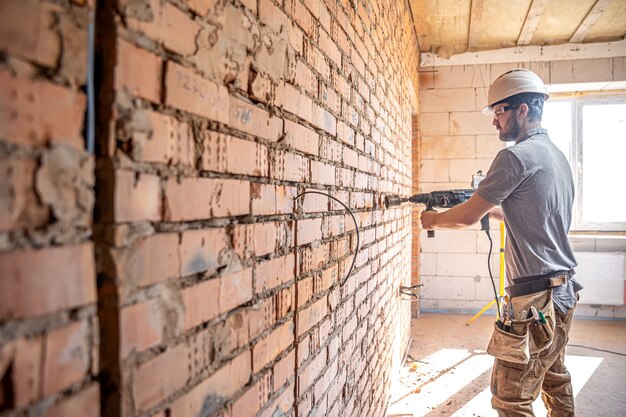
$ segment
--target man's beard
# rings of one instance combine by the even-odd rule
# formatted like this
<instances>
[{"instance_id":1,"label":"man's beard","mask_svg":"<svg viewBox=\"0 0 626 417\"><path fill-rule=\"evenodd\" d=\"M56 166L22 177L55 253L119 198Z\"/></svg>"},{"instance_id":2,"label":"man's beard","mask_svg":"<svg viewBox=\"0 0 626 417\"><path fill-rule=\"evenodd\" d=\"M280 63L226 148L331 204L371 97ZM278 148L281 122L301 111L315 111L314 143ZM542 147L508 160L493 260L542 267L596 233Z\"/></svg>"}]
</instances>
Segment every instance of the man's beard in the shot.
<instances>
[{"instance_id":1,"label":"man's beard","mask_svg":"<svg viewBox=\"0 0 626 417\"><path fill-rule=\"evenodd\" d=\"M499 139L506 142L511 141L516 141L521 129L521 125L514 116L511 120L513 124L511 124L508 132L503 131L505 130L500 130L499 135Z\"/></svg>"}]
</instances>

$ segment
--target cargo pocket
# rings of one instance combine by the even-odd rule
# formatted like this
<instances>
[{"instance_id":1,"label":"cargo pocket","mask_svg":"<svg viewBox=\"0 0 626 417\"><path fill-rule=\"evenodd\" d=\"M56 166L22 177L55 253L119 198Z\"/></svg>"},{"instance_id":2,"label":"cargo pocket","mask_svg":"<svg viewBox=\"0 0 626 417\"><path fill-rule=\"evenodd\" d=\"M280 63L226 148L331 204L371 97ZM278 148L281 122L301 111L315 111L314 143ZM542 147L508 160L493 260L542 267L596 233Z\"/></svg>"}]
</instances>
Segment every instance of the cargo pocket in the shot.
<instances>
[{"instance_id":1,"label":"cargo pocket","mask_svg":"<svg viewBox=\"0 0 626 417\"><path fill-rule=\"evenodd\" d=\"M517 399L523 394L523 375L526 371L526 365L502 360L496 358L491 379L491 391L494 396L503 400L510 399Z\"/></svg>"}]
</instances>

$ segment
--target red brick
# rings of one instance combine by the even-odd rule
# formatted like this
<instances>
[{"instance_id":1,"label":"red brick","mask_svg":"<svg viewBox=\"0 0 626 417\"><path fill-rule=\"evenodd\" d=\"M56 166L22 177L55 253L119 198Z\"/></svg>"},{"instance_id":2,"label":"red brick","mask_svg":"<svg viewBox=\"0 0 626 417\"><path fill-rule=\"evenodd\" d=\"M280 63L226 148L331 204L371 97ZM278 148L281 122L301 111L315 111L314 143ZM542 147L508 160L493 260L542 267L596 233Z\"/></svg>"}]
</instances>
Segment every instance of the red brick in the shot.
<instances>
[{"instance_id":1,"label":"red brick","mask_svg":"<svg viewBox=\"0 0 626 417\"><path fill-rule=\"evenodd\" d=\"M282 257L273 259L259 264L255 267L255 291L257 294L267 290L270 290L295 278L295 260L293 254L289 254Z\"/></svg>"},{"instance_id":2,"label":"red brick","mask_svg":"<svg viewBox=\"0 0 626 417\"><path fill-rule=\"evenodd\" d=\"M301 93L293 85L286 83L282 82L277 85L276 90L275 105L293 114L298 114L300 106L300 97Z\"/></svg>"},{"instance_id":3,"label":"red brick","mask_svg":"<svg viewBox=\"0 0 626 417\"><path fill-rule=\"evenodd\" d=\"M158 404L177 390L183 387L188 378L188 356L186 348L182 345L171 348L146 362L140 365L135 371L133 389L133 393L134 401L137 413L141 413L151 407Z\"/></svg>"},{"instance_id":4,"label":"red brick","mask_svg":"<svg viewBox=\"0 0 626 417\"><path fill-rule=\"evenodd\" d=\"M346 343L346 342L350 337L356 328L357 322L357 317L353 316L345 325L343 328L342 333L343 342Z\"/></svg>"},{"instance_id":5,"label":"red brick","mask_svg":"<svg viewBox=\"0 0 626 417\"><path fill-rule=\"evenodd\" d=\"M354 184L354 188L361 189L368 189L369 176L365 174L361 173L356 173L355 176Z\"/></svg>"},{"instance_id":6,"label":"red brick","mask_svg":"<svg viewBox=\"0 0 626 417\"><path fill-rule=\"evenodd\" d=\"M262 408L269 398L271 391L269 387L269 373L266 373L233 404L232 409L232 415L239 417L252 417L256 415L258 410Z\"/></svg>"},{"instance_id":7,"label":"red brick","mask_svg":"<svg viewBox=\"0 0 626 417\"><path fill-rule=\"evenodd\" d=\"M0 205L0 229L5 231L28 227L35 228L42 226L48 222L50 213L48 207L41 204L34 190L35 174L37 166L36 160L22 160L11 158L9 159L0 159L0 189L4 190L2 194L2 201Z\"/></svg>"},{"instance_id":8,"label":"red brick","mask_svg":"<svg viewBox=\"0 0 626 417\"><path fill-rule=\"evenodd\" d=\"M227 401L240 389L249 381L251 374L251 358L250 351L246 351L227 363L211 376L192 389L192 390L174 402L171 408L171 417L183 417L199 415L204 412L210 412L218 409L223 403Z\"/></svg>"},{"instance_id":9,"label":"red brick","mask_svg":"<svg viewBox=\"0 0 626 417\"><path fill-rule=\"evenodd\" d=\"M319 34L319 46L324 53L334 62L337 67L341 68L341 57L342 55L339 49L331 37L324 31L320 29Z\"/></svg>"},{"instance_id":10,"label":"red brick","mask_svg":"<svg viewBox=\"0 0 626 417\"><path fill-rule=\"evenodd\" d=\"M126 358L133 351L139 352L156 345L162 341L164 323L159 304L159 300L149 300L144 302L132 305L121 309L120 314L120 358Z\"/></svg>"},{"instance_id":11,"label":"red brick","mask_svg":"<svg viewBox=\"0 0 626 417\"><path fill-rule=\"evenodd\" d=\"M340 114L341 110L341 100L335 91L330 87L323 83L322 82L320 92L321 90L320 97L321 101L331 112L336 114Z\"/></svg>"},{"instance_id":12,"label":"red brick","mask_svg":"<svg viewBox=\"0 0 626 417\"><path fill-rule=\"evenodd\" d=\"M254 224L240 224L234 226L231 233L233 249L242 260L251 259L254 255Z\"/></svg>"},{"instance_id":13,"label":"red brick","mask_svg":"<svg viewBox=\"0 0 626 417\"><path fill-rule=\"evenodd\" d=\"M210 326L207 330L203 330L205 337L198 343L198 348L203 351L206 358L207 368L214 362L218 362L222 358L230 356L236 350L248 344L251 339L250 334L250 309L240 309L229 315L223 322L219 322L214 326ZM201 371L205 368L198 368Z\"/></svg>"},{"instance_id":14,"label":"red brick","mask_svg":"<svg viewBox=\"0 0 626 417\"><path fill-rule=\"evenodd\" d=\"M309 168L308 159L296 154L273 149L270 153L270 178L296 182L305 182L308 180L309 172Z\"/></svg>"},{"instance_id":15,"label":"red brick","mask_svg":"<svg viewBox=\"0 0 626 417\"><path fill-rule=\"evenodd\" d=\"M19 144L42 146L48 142L66 144L84 150L84 140L82 136L82 131L86 100L84 94L44 81L36 80L14 76L4 70L0 70L0 95L3 99L0 103L0 136L3 140Z\"/></svg>"},{"instance_id":16,"label":"red brick","mask_svg":"<svg viewBox=\"0 0 626 417\"><path fill-rule=\"evenodd\" d=\"M312 193L310 194L306 194L301 198L302 204L302 208L306 213L317 212L325 212L329 210L329 198L321 194ZM310 191L309 189L304 191Z\"/></svg>"},{"instance_id":17,"label":"red brick","mask_svg":"<svg viewBox=\"0 0 626 417\"><path fill-rule=\"evenodd\" d=\"M168 3L163 4L158 1L151 0L149 3L150 10L152 15L150 20L144 20L145 17L138 19L131 16L126 16L126 20L128 27L132 30L143 33L157 42L163 44L166 49L173 51L182 55L188 55L196 52L196 45L195 40L200 28L199 24L194 21L181 11L175 7Z\"/></svg>"},{"instance_id":18,"label":"red brick","mask_svg":"<svg viewBox=\"0 0 626 417\"><path fill-rule=\"evenodd\" d=\"M276 206L278 214L290 214L294 212L294 199L297 195L297 190L295 187L287 186L276 186Z\"/></svg>"},{"instance_id":19,"label":"red brick","mask_svg":"<svg viewBox=\"0 0 626 417\"><path fill-rule=\"evenodd\" d=\"M203 170L228 173L268 177L268 151L265 145L214 132L209 131L204 133L204 148L202 161Z\"/></svg>"},{"instance_id":20,"label":"red brick","mask_svg":"<svg viewBox=\"0 0 626 417\"><path fill-rule=\"evenodd\" d=\"M255 338L264 331L272 326L275 322L275 309L274 298L270 297L259 301L250 312L250 336L253 340Z\"/></svg>"},{"instance_id":21,"label":"red brick","mask_svg":"<svg viewBox=\"0 0 626 417\"><path fill-rule=\"evenodd\" d=\"M325 349L323 350L307 365L298 377L298 396L301 396L313 383L322 373L322 371L325 367L327 358Z\"/></svg>"},{"instance_id":22,"label":"red brick","mask_svg":"<svg viewBox=\"0 0 626 417\"><path fill-rule=\"evenodd\" d=\"M181 266L181 271L180 275L185 276L197 273L205 272L214 273L221 264L219 257L220 252L229 246L229 244L225 229L220 228L218 229L190 230L182 233L182 237L180 246Z\"/></svg>"},{"instance_id":23,"label":"red brick","mask_svg":"<svg viewBox=\"0 0 626 417\"><path fill-rule=\"evenodd\" d=\"M327 263L331 257L330 248L330 244L327 243L316 247L306 248L299 253L298 265L300 270L300 274L303 274L309 271L320 268L323 264Z\"/></svg>"},{"instance_id":24,"label":"red brick","mask_svg":"<svg viewBox=\"0 0 626 417\"><path fill-rule=\"evenodd\" d=\"M155 103L160 103L160 95L162 63L161 59L148 51L138 48L126 41L118 38L117 43L117 64L115 68L115 90L125 89L131 94L148 100Z\"/></svg>"},{"instance_id":25,"label":"red brick","mask_svg":"<svg viewBox=\"0 0 626 417\"><path fill-rule=\"evenodd\" d=\"M347 165L356 168L358 168L359 165L358 160L358 156L357 152L349 148L344 146L343 149L343 162Z\"/></svg>"},{"instance_id":26,"label":"red brick","mask_svg":"<svg viewBox=\"0 0 626 417\"><path fill-rule=\"evenodd\" d=\"M296 245L299 246L307 244L321 239L322 237L321 224L322 226L322 218L317 218L315 219L297 220L296 225Z\"/></svg>"},{"instance_id":27,"label":"red brick","mask_svg":"<svg viewBox=\"0 0 626 417\"><path fill-rule=\"evenodd\" d=\"M317 97L318 89L318 81L317 77L309 67L302 61L298 60L296 66L294 84L303 88L310 96Z\"/></svg>"},{"instance_id":28,"label":"red brick","mask_svg":"<svg viewBox=\"0 0 626 417\"><path fill-rule=\"evenodd\" d=\"M341 162L342 154L342 145L338 142L330 138L325 138L327 139L322 140L320 144L320 157L328 160L337 162Z\"/></svg>"},{"instance_id":29,"label":"red brick","mask_svg":"<svg viewBox=\"0 0 626 417\"><path fill-rule=\"evenodd\" d=\"M266 111L256 106L239 99L229 96L229 125L234 128L253 135L275 142L282 136L283 130L283 124L282 119L273 116Z\"/></svg>"},{"instance_id":30,"label":"red brick","mask_svg":"<svg viewBox=\"0 0 626 417\"><path fill-rule=\"evenodd\" d=\"M57 34L57 22L54 15L54 5L33 1L11 0L3 0L0 4L0 49L9 51L50 68L55 67L61 51L61 38Z\"/></svg>"},{"instance_id":31,"label":"red brick","mask_svg":"<svg viewBox=\"0 0 626 417\"><path fill-rule=\"evenodd\" d=\"M311 44L305 44L305 54L306 62L316 71L320 74L320 78L327 81L330 77L330 68L326 60L320 51L317 47Z\"/></svg>"},{"instance_id":32,"label":"red brick","mask_svg":"<svg viewBox=\"0 0 626 417\"><path fill-rule=\"evenodd\" d=\"M219 303L220 299L220 278L202 282L186 288L181 291L181 295L185 313L184 318L184 329L188 330L214 318L220 313Z\"/></svg>"},{"instance_id":33,"label":"red brick","mask_svg":"<svg viewBox=\"0 0 626 417\"><path fill-rule=\"evenodd\" d=\"M259 417L268 417L285 416L289 414L289 410L293 408L295 402L294 397L294 389L290 388L286 388L283 392Z\"/></svg>"},{"instance_id":34,"label":"red brick","mask_svg":"<svg viewBox=\"0 0 626 417\"><path fill-rule=\"evenodd\" d=\"M45 417L65 417L70 416L93 417L100 417L100 407L94 405L100 404L100 392L98 383L93 383L86 388L68 397L63 398L57 403L45 411L43 415Z\"/></svg>"},{"instance_id":35,"label":"red brick","mask_svg":"<svg viewBox=\"0 0 626 417\"><path fill-rule=\"evenodd\" d=\"M134 285L143 286L158 283L177 276L180 274L179 237L178 233L160 233L140 239L130 248L111 249L111 254L116 270L116 275L123 285Z\"/></svg>"},{"instance_id":36,"label":"red brick","mask_svg":"<svg viewBox=\"0 0 626 417\"><path fill-rule=\"evenodd\" d=\"M315 33L315 28L316 22L311 14L302 3L298 0L292 0L288 2L288 13L293 17L295 21L302 29L309 38L313 38Z\"/></svg>"},{"instance_id":37,"label":"red brick","mask_svg":"<svg viewBox=\"0 0 626 417\"><path fill-rule=\"evenodd\" d=\"M354 146L355 144L355 134L354 130L342 122L338 122L337 127L337 138L347 144Z\"/></svg>"},{"instance_id":38,"label":"red brick","mask_svg":"<svg viewBox=\"0 0 626 417\"><path fill-rule=\"evenodd\" d=\"M159 177L154 175L137 173L130 171L115 171L115 186L113 207L114 213L114 221L119 222L148 221L157 221L161 219L161 186Z\"/></svg>"},{"instance_id":39,"label":"red brick","mask_svg":"<svg viewBox=\"0 0 626 417\"><path fill-rule=\"evenodd\" d=\"M171 61L167 62L166 77L166 86L165 103L170 106L204 117L223 123L229 123L229 99L228 92L225 86L217 84L200 76L193 71Z\"/></svg>"},{"instance_id":40,"label":"red brick","mask_svg":"<svg viewBox=\"0 0 626 417\"><path fill-rule=\"evenodd\" d=\"M87 322L79 322L71 324L64 328L50 332L45 339L45 349L43 377L43 395L48 396L64 389L73 384L81 381L87 376L89 369L91 352L88 339L89 333L89 328Z\"/></svg>"},{"instance_id":41,"label":"red brick","mask_svg":"<svg viewBox=\"0 0 626 417\"><path fill-rule=\"evenodd\" d=\"M327 300L325 296L307 308L297 313L296 317L296 321L297 335L298 337L305 333L312 327L320 321L327 313Z\"/></svg>"},{"instance_id":42,"label":"red brick","mask_svg":"<svg viewBox=\"0 0 626 417\"><path fill-rule=\"evenodd\" d=\"M331 185L335 185L336 175L336 167L332 165L312 160L310 161L311 167L311 182L315 184Z\"/></svg>"},{"instance_id":43,"label":"red brick","mask_svg":"<svg viewBox=\"0 0 626 417\"><path fill-rule=\"evenodd\" d=\"M278 223L272 222L265 223L257 223L254 225L253 240L253 251L256 256L262 256L274 252L277 246L278 228Z\"/></svg>"},{"instance_id":44,"label":"red brick","mask_svg":"<svg viewBox=\"0 0 626 417\"><path fill-rule=\"evenodd\" d=\"M295 375L296 366L295 361L295 350L292 350L289 354L276 363L273 368L273 390L278 391L291 377Z\"/></svg>"},{"instance_id":45,"label":"red brick","mask_svg":"<svg viewBox=\"0 0 626 417\"><path fill-rule=\"evenodd\" d=\"M279 320L286 316L292 311L294 310L295 300L295 286L291 286L281 290L275 295L276 301L276 316L277 320Z\"/></svg>"},{"instance_id":46,"label":"red brick","mask_svg":"<svg viewBox=\"0 0 626 417\"><path fill-rule=\"evenodd\" d=\"M337 132L337 119L330 112L314 103L313 103L311 111L311 118L307 120L309 120L312 124L318 128L322 129L332 136L335 136Z\"/></svg>"},{"instance_id":47,"label":"red brick","mask_svg":"<svg viewBox=\"0 0 626 417\"><path fill-rule=\"evenodd\" d=\"M320 284L319 288L316 288L315 291L316 293L325 291L331 287L334 283L338 282L338 269L336 264L331 267L323 271L321 277Z\"/></svg>"},{"instance_id":48,"label":"red brick","mask_svg":"<svg viewBox=\"0 0 626 417\"><path fill-rule=\"evenodd\" d=\"M179 181L173 178L165 184L164 215L164 221L188 221L249 214L250 210L250 190L249 183L245 181L230 179L198 178L186 178ZM193 198L193 204L188 203Z\"/></svg>"},{"instance_id":49,"label":"red brick","mask_svg":"<svg viewBox=\"0 0 626 417\"><path fill-rule=\"evenodd\" d=\"M296 364L297 368L301 368L303 363L309 358L310 352L310 340L311 338L309 334L300 341L296 343L297 352L296 359Z\"/></svg>"},{"instance_id":50,"label":"red brick","mask_svg":"<svg viewBox=\"0 0 626 417\"><path fill-rule=\"evenodd\" d=\"M307 277L297 282L297 308L299 308L306 304L312 297L314 292L313 289L313 285L314 277Z\"/></svg>"},{"instance_id":51,"label":"red brick","mask_svg":"<svg viewBox=\"0 0 626 417\"><path fill-rule=\"evenodd\" d=\"M19 318L36 316L62 310L95 303L96 299L94 254L92 243L84 243L79 245L37 250L21 250L0 254L0 289L0 321Z\"/></svg>"},{"instance_id":52,"label":"red brick","mask_svg":"<svg viewBox=\"0 0 626 417\"><path fill-rule=\"evenodd\" d=\"M324 239L342 234L345 232L345 218L342 214L337 216L327 216L322 219L322 237Z\"/></svg>"},{"instance_id":53,"label":"red brick","mask_svg":"<svg viewBox=\"0 0 626 417\"><path fill-rule=\"evenodd\" d=\"M351 187L353 184L355 175L354 171L349 170L344 168L336 168L336 185L338 186ZM351 206L348 204L349 208Z\"/></svg>"},{"instance_id":54,"label":"red brick","mask_svg":"<svg viewBox=\"0 0 626 417\"><path fill-rule=\"evenodd\" d=\"M294 336L293 321L288 321L273 331L266 337L258 342L253 348L252 356L253 358L253 372L255 373L259 371L290 346L294 340Z\"/></svg>"},{"instance_id":55,"label":"red brick","mask_svg":"<svg viewBox=\"0 0 626 417\"><path fill-rule=\"evenodd\" d=\"M303 126L286 119L285 122L285 140L284 142L295 149L311 155L317 156L319 152L319 134L312 130Z\"/></svg>"},{"instance_id":56,"label":"red brick","mask_svg":"<svg viewBox=\"0 0 626 417\"><path fill-rule=\"evenodd\" d=\"M251 300L253 295L252 280L252 268L220 277L219 304L220 313L225 313Z\"/></svg>"},{"instance_id":57,"label":"red brick","mask_svg":"<svg viewBox=\"0 0 626 417\"><path fill-rule=\"evenodd\" d=\"M173 117L164 115L150 111L146 111L145 114L150 122L150 132L133 132L133 152L134 158L138 160L152 162L191 165L195 163L195 149L191 130L189 124L184 122L180 122Z\"/></svg>"},{"instance_id":58,"label":"red brick","mask_svg":"<svg viewBox=\"0 0 626 417\"><path fill-rule=\"evenodd\" d=\"M159 32L162 36L164 46L168 49L183 55L187 55L192 54L196 51L197 47L195 40L200 30L200 25L191 19L184 13L169 3L165 3L163 10L163 16L162 25Z\"/></svg>"},{"instance_id":59,"label":"red brick","mask_svg":"<svg viewBox=\"0 0 626 417\"><path fill-rule=\"evenodd\" d=\"M25 339L20 339L16 341L9 342L0 347L0 353L3 364L9 365L12 360L13 363L13 382L12 386L15 404L16 407L22 407L32 402L41 398L43 355L43 338L40 336L35 338Z\"/></svg>"},{"instance_id":60,"label":"red brick","mask_svg":"<svg viewBox=\"0 0 626 417\"><path fill-rule=\"evenodd\" d=\"M276 200L276 186L272 184L251 183L251 188L250 193L252 201L252 215L271 215L277 213Z\"/></svg>"}]
</instances>

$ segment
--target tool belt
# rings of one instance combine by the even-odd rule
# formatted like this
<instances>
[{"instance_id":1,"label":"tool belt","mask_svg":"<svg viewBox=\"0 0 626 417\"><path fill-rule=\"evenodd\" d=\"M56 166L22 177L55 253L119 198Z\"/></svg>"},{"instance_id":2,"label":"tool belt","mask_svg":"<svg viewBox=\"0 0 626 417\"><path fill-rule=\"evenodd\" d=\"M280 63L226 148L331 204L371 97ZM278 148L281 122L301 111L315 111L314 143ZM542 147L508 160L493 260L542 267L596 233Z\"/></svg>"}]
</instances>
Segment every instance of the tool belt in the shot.
<instances>
[{"instance_id":1,"label":"tool belt","mask_svg":"<svg viewBox=\"0 0 626 417\"><path fill-rule=\"evenodd\" d=\"M512 297L517 297L532 294L565 284L572 275L571 271L559 271L550 273L544 275L525 277L514 280L514 285L507 287L508 294Z\"/></svg>"},{"instance_id":2,"label":"tool belt","mask_svg":"<svg viewBox=\"0 0 626 417\"><path fill-rule=\"evenodd\" d=\"M548 348L553 343L556 319L551 289L524 297L517 298L515 302L513 298L504 309L502 316L494 324L494 330L487 349L488 353L498 359L509 363L520 364L527 364L532 356ZM514 312L512 307L516 304Z\"/></svg>"}]
</instances>

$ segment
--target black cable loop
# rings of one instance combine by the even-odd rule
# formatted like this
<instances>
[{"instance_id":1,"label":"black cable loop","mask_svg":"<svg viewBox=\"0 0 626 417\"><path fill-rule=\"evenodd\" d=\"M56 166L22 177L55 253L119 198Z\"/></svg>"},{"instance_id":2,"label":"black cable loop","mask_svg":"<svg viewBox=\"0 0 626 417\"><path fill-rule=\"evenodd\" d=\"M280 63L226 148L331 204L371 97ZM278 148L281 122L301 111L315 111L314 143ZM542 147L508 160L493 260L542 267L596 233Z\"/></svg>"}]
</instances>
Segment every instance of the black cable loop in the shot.
<instances>
[{"instance_id":1,"label":"black cable loop","mask_svg":"<svg viewBox=\"0 0 626 417\"><path fill-rule=\"evenodd\" d=\"M348 211L352 218L355 225L356 229L357 242L355 252L351 266L346 276L341 282L343 283L351 274L354 268L355 262L360 249L360 233L358 224L354 215L350 208L349 208L342 202L328 193L324 193L319 191L312 190L310 191L305 191L295 197L294 196L294 201L306 194L318 194L326 196L334 200L340 204Z\"/></svg>"},{"instance_id":2,"label":"black cable loop","mask_svg":"<svg viewBox=\"0 0 626 417\"><path fill-rule=\"evenodd\" d=\"M489 240L490 246L488 256L488 269L493 289L494 292L497 309L497 314L499 315L501 311L500 309L499 298L495 285L494 279L493 276L491 269L490 261L491 257L493 244L492 239L488 230L485 230L486 233Z\"/></svg>"}]
</instances>

